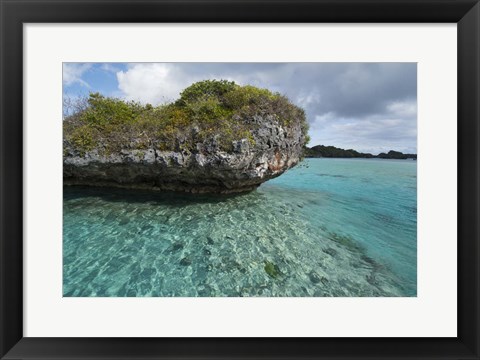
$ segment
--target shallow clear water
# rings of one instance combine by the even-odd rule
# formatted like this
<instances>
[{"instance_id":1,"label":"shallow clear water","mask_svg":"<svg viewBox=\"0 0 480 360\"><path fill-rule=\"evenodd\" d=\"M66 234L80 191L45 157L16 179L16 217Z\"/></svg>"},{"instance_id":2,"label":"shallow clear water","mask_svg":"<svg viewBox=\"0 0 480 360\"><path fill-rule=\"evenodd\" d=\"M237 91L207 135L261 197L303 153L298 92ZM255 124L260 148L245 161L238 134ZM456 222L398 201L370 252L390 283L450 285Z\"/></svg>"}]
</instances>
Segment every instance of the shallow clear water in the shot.
<instances>
[{"instance_id":1,"label":"shallow clear water","mask_svg":"<svg viewBox=\"0 0 480 360\"><path fill-rule=\"evenodd\" d=\"M306 159L303 163L261 186L255 192L229 197L167 194L98 188L64 187L64 201L63 291L66 296L416 296L416 162L406 160L346 159Z\"/></svg>"}]
</instances>

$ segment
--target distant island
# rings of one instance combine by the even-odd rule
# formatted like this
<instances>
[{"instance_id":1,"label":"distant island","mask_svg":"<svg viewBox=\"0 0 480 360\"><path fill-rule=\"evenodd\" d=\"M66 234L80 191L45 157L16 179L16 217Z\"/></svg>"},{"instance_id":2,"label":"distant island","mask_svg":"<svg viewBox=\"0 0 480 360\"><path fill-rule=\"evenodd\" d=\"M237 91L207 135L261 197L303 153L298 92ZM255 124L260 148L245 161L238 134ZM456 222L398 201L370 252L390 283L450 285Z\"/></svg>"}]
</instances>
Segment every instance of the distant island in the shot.
<instances>
[{"instance_id":1,"label":"distant island","mask_svg":"<svg viewBox=\"0 0 480 360\"><path fill-rule=\"evenodd\" d=\"M370 153L362 153L352 149L343 149L332 146L317 145L310 148L305 147L304 157L308 158L370 158L393 159L417 159L417 154L405 154L401 152L391 150L387 153L381 153L377 155L374 155Z\"/></svg>"}]
</instances>

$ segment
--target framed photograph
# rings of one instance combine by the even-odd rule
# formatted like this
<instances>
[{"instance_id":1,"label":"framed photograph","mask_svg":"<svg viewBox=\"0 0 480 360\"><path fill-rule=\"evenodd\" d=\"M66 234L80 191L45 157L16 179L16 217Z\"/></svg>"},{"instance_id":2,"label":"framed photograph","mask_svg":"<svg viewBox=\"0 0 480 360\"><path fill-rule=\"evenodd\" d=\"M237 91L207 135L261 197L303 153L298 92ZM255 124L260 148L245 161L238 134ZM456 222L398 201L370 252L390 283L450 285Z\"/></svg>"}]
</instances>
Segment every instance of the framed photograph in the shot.
<instances>
[{"instance_id":1,"label":"framed photograph","mask_svg":"<svg viewBox=\"0 0 480 360\"><path fill-rule=\"evenodd\" d=\"M44 1L28 2L1 0L1 207L0 357L4 359L203 358L426 358L479 359L479 168L480 6L477 1L274 1L145 1Z\"/></svg>"}]
</instances>

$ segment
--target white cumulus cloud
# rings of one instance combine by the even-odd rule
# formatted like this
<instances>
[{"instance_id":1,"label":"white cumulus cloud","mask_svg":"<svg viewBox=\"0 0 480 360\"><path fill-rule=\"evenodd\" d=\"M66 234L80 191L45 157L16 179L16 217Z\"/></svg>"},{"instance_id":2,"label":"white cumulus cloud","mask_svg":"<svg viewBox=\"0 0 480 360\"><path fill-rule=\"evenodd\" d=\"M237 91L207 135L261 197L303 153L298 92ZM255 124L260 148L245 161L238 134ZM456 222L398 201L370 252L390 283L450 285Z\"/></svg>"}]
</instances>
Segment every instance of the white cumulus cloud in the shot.
<instances>
[{"instance_id":1,"label":"white cumulus cloud","mask_svg":"<svg viewBox=\"0 0 480 360\"><path fill-rule=\"evenodd\" d=\"M138 101L155 105L162 104L177 99L180 92L195 80L188 76L174 64L164 63L140 63L138 64L133 64L125 71L120 71L116 73L118 82L118 86L126 99Z\"/></svg>"}]
</instances>

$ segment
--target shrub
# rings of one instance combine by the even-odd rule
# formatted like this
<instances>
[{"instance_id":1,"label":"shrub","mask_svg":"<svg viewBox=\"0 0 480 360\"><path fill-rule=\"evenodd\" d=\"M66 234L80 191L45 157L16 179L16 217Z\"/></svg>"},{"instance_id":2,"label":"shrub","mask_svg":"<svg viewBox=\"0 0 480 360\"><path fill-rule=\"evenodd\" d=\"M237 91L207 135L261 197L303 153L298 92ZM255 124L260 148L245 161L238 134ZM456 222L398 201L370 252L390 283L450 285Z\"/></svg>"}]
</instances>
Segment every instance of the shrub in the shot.
<instances>
[{"instance_id":1,"label":"shrub","mask_svg":"<svg viewBox=\"0 0 480 360\"><path fill-rule=\"evenodd\" d=\"M194 101L200 98L205 96L210 97L221 97L225 94L233 90L239 86L232 81L222 80L205 80L193 84L188 87L181 92L180 97L176 104L181 106L188 102Z\"/></svg>"},{"instance_id":2,"label":"shrub","mask_svg":"<svg viewBox=\"0 0 480 360\"><path fill-rule=\"evenodd\" d=\"M251 86L240 86L231 81L221 80L207 80L192 84L181 93L179 100L173 103L156 107L149 104L144 105L134 102L105 97L97 93L91 93L86 102L87 106L82 108L77 112L64 119L64 134L67 144L82 154L95 148L108 154L123 149L139 149L156 148L161 150L186 151L196 151L196 145L216 136L217 142L222 150L232 151L232 142L247 138L251 145L255 144L252 133L254 122L250 121L253 115L273 115L281 125L289 125L293 121L300 121L303 133L307 135L308 127L303 110L289 102L287 98L277 93Z\"/></svg>"},{"instance_id":3,"label":"shrub","mask_svg":"<svg viewBox=\"0 0 480 360\"><path fill-rule=\"evenodd\" d=\"M93 150L95 144L94 137L94 129L93 129L87 125L83 125L74 129L73 130L69 139L73 144L76 149L80 152L82 156L88 151Z\"/></svg>"},{"instance_id":4,"label":"shrub","mask_svg":"<svg viewBox=\"0 0 480 360\"><path fill-rule=\"evenodd\" d=\"M113 124L117 125L120 124L133 122L141 112L147 109L138 103L132 102L126 102L119 99L111 98L107 98L97 93L93 93L89 96L87 109L83 112L81 117L88 123L102 127L106 125Z\"/></svg>"}]
</instances>

